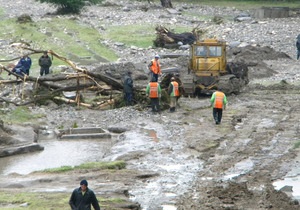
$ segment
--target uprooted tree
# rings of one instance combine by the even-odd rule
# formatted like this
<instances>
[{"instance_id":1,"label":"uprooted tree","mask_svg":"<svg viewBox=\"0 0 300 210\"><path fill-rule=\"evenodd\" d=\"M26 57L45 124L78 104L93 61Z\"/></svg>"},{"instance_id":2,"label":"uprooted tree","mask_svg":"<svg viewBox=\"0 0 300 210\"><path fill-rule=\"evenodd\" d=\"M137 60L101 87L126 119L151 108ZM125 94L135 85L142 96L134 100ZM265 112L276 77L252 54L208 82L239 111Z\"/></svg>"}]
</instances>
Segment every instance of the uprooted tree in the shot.
<instances>
[{"instance_id":1,"label":"uprooted tree","mask_svg":"<svg viewBox=\"0 0 300 210\"><path fill-rule=\"evenodd\" d=\"M17 106L27 105L32 103L37 104L43 104L44 101L49 100L55 101L57 103L68 103L95 109L103 109L120 107L125 105L123 93L123 85L121 81L110 76L103 74L100 72L89 71L88 69L79 67L73 62L51 50L46 51L52 56L67 63L75 72L69 73L51 74L44 77L36 77L17 74L11 71L12 66L5 66L0 64L1 70L15 76L17 80L0 80L0 85L19 84L23 92L25 87L24 83L30 83L35 87L34 92L30 97L23 97L22 93L22 101L14 101L0 95L0 101L13 104ZM134 96L135 102L143 106L148 106L149 100L146 96L144 87L135 87L134 90L135 98ZM94 97L92 101L85 102L82 96L82 93L86 93L87 91L92 92L94 96L98 96L99 97ZM43 53L45 50L35 50L23 45L22 49L30 51L27 55ZM162 100L167 102L161 104L168 104L168 98L164 93ZM9 60L1 60L0 62L8 62L19 59L19 57ZM66 95L65 92L72 92L72 95Z\"/></svg>"},{"instance_id":2,"label":"uprooted tree","mask_svg":"<svg viewBox=\"0 0 300 210\"><path fill-rule=\"evenodd\" d=\"M189 44L189 45L193 44L196 40L198 40L205 34L206 34L208 29L201 29L200 30L199 25L194 28L193 28L191 32L177 33L173 32L172 30L160 25L159 25L155 27L156 38L153 42L154 46L158 47L171 48L176 48L179 46L179 42L184 45Z\"/></svg>"}]
</instances>

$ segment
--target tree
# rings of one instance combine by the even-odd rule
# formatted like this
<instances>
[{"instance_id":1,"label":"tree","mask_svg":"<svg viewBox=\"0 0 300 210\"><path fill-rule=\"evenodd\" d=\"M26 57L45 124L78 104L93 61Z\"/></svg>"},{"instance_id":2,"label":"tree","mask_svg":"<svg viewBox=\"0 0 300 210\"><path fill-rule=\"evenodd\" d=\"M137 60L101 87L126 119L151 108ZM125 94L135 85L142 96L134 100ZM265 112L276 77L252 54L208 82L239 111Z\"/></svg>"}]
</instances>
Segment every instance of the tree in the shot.
<instances>
[{"instance_id":1,"label":"tree","mask_svg":"<svg viewBox=\"0 0 300 210\"><path fill-rule=\"evenodd\" d=\"M58 8L57 12L61 14L67 14L71 13L75 14L79 14L82 8L85 6L86 2L89 2L93 4L99 3L103 0L35 0L42 3L48 3L56 5L57 9Z\"/></svg>"}]
</instances>

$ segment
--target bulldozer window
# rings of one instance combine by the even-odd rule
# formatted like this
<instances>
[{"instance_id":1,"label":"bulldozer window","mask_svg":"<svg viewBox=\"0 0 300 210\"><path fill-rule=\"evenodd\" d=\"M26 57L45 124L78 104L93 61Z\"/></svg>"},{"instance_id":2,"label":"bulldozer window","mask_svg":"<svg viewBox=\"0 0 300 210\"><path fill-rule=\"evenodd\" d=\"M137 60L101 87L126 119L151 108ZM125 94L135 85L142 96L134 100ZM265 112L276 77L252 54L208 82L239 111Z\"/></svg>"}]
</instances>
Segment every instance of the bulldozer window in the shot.
<instances>
[{"instance_id":1,"label":"bulldozer window","mask_svg":"<svg viewBox=\"0 0 300 210\"><path fill-rule=\"evenodd\" d=\"M195 49L195 55L198 56L206 56L207 54L207 50L205 46L197 46Z\"/></svg>"},{"instance_id":2,"label":"bulldozer window","mask_svg":"<svg viewBox=\"0 0 300 210\"><path fill-rule=\"evenodd\" d=\"M219 46L209 46L209 56L212 57L218 57L222 55L222 48Z\"/></svg>"}]
</instances>

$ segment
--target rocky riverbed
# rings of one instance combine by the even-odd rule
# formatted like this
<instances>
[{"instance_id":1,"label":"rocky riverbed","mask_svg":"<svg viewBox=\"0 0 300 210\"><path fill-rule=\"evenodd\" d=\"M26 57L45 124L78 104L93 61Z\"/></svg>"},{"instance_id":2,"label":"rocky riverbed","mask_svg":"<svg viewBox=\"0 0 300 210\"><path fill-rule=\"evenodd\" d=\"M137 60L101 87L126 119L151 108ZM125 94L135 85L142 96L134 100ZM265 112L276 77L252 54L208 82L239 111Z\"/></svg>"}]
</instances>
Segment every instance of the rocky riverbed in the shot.
<instances>
[{"instance_id":1,"label":"rocky riverbed","mask_svg":"<svg viewBox=\"0 0 300 210\"><path fill-rule=\"evenodd\" d=\"M69 193L81 178L87 178L97 195L104 197L123 197L134 203L139 203L142 209L152 210L233 209L300 209L296 199L288 197L286 193L274 189L273 182L284 177L295 165L299 152L293 148L298 140L298 109L299 93L297 84L299 79L298 63L295 59L295 39L298 34L299 17L256 20L241 22L232 21L235 16L245 11L241 11L231 8L213 8L204 6L185 4L174 4L177 10L191 15L170 14L158 5L149 5L145 2L111 2L105 6L86 7L79 19L83 22L104 31L107 25L111 25L153 22L174 27L178 25L186 25L192 28L199 23L197 14L213 16L217 14L226 18L223 24L211 26L211 21L202 21L203 26L211 28L210 34L226 40L230 43L238 43L244 49L242 59L252 65L249 72L251 76L250 84L241 94L228 96L229 105L224 114L224 119L221 125L217 126L213 123L208 98L180 98L180 106L175 114L165 111L160 115L152 115L147 109L141 110L139 105L104 111L81 109L68 105L30 106L32 113L45 115L36 123L44 126L49 135L59 126L72 127L75 121L79 127L101 127L108 130L113 127L126 128L124 133L115 135L108 151L103 156L101 160L123 160L127 162L128 173L108 174L102 171L83 171L79 173L54 174L2 175L0 179L4 183L3 188L37 192L61 191ZM120 57L119 61L128 61L145 64L153 57L154 53L188 53L187 50L153 49L154 48L142 49L132 46L121 46L110 40L103 40L106 44L116 51ZM30 0L26 5L27 11L34 19L49 18L47 14L53 12L54 8ZM1 7L9 12L9 17L19 16L24 10L24 1L1 1ZM274 49L267 51L244 48L245 45L266 46ZM161 59L163 65L181 64L171 59ZM34 137L33 130L27 135ZM132 205L132 209L138 208L138 205ZM54 142L58 140L51 135ZM12 104L8 109L13 109Z\"/></svg>"}]
</instances>

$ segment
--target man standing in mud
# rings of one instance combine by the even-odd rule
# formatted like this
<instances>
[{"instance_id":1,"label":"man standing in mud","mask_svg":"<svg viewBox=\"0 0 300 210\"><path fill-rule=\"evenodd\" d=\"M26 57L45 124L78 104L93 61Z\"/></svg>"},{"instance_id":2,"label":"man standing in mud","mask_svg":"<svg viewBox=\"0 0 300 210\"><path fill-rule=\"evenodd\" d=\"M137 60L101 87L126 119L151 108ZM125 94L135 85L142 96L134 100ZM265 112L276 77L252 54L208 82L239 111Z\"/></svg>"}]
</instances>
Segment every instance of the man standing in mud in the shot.
<instances>
[{"instance_id":1,"label":"man standing in mud","mask_svg":"<svg viewBox=\"0 0 300 210\"><path fill-rule=\"evenodd\" d=\"M39 58L40 73L40 77L41 76L49 74L50 68L50 67L52 64L51 58L48 55L47 51L44 51L43 55Z\"/></svg>"},{"instance_id":2,"label":"man standing in mud","mask_svg":"<svg viewBox=\"0 0 300 210\"><path fill-rule=\"evenodd\" d=\"M150 98L151 102L152 113L158 112L159 113L160 113L160 109L159 100L161 96L161 89L160 85L156 80L154 77L152 77L151 82L147 85L146 89L146 93L149 98Z\"/></svg>"},{"instance_id":3,"label":"man standing in mud","mask_svg":"<svg viewBox=\"0 0 300 210\"><path fill-rule=\"evenodd\" d=\"M175 112L177 104L177 100L179 96L179 86L175 79L175 77L171 77L171 81L168 88L168 93L170 96L170 110L168 111L172 112Z\"/></svg>"},{"instance_id":4,"label":"man standing in mud","mask_svg":"<svg viewBox=\"0 0 300 210\"><path fill-rule=\"evenodd\" d=\"M226 95L222 92L220 88L212 94L210 101L211 105L213 108L213 117L215 121L216 124L220 124L221 122L222 117L223 109L225 110L227 104L227 100Z\"/></svg>"},{"instance_id":5,"label":"man standing in mud","mask_svg":"<svg viewBox=\"0 0 300 210\"><path fill-rule=\"evenodd\" d=\"M88 188L88 183L86 180L82 180L80 183L80 187L75 189L74 190L70 198L69 203L71 207L72 210L91 210L91 205L93 206L94 210L100 210L100 207L97 199L94 193L91 189Z\"/></svg>"},{"instance_id":6,"label":"man standing in mud","mask_svg":"<svg viewBox=\"0 0 300 210\"><path fill-rule=\"evenodd\" d=\"M132 104L133 96L133 83L132 76L131 78L132 72L130 71L128 71L124 78L123 83L124 98L126 102L126 106L130 106L134 104Z\"/></svg>"},{"instance_id":7,"label":"man standing in mud","mask_svg":"<svg viewBox=\"0 0 300 210\"><path fill-rule=\"evenodd\" d=\"M297 60L299 60L300 54L300 33L297 37L296 45L297 51Z\"/></svg>"},{"instance_id":8,"label":"man standing in mud","mask_svg":"<svg viewBox=\"0 0 300 210\"><path fill-rule=\"evenodd\" d=\"M159 55L155 55L155 58L152 60L151 61L149 65L148 66L148 67L151 72L151 78L154 78L156 83L158 80L158 75L161 75L161 69L159 60L160 56Z\"/></svg>"}]
</instances>

